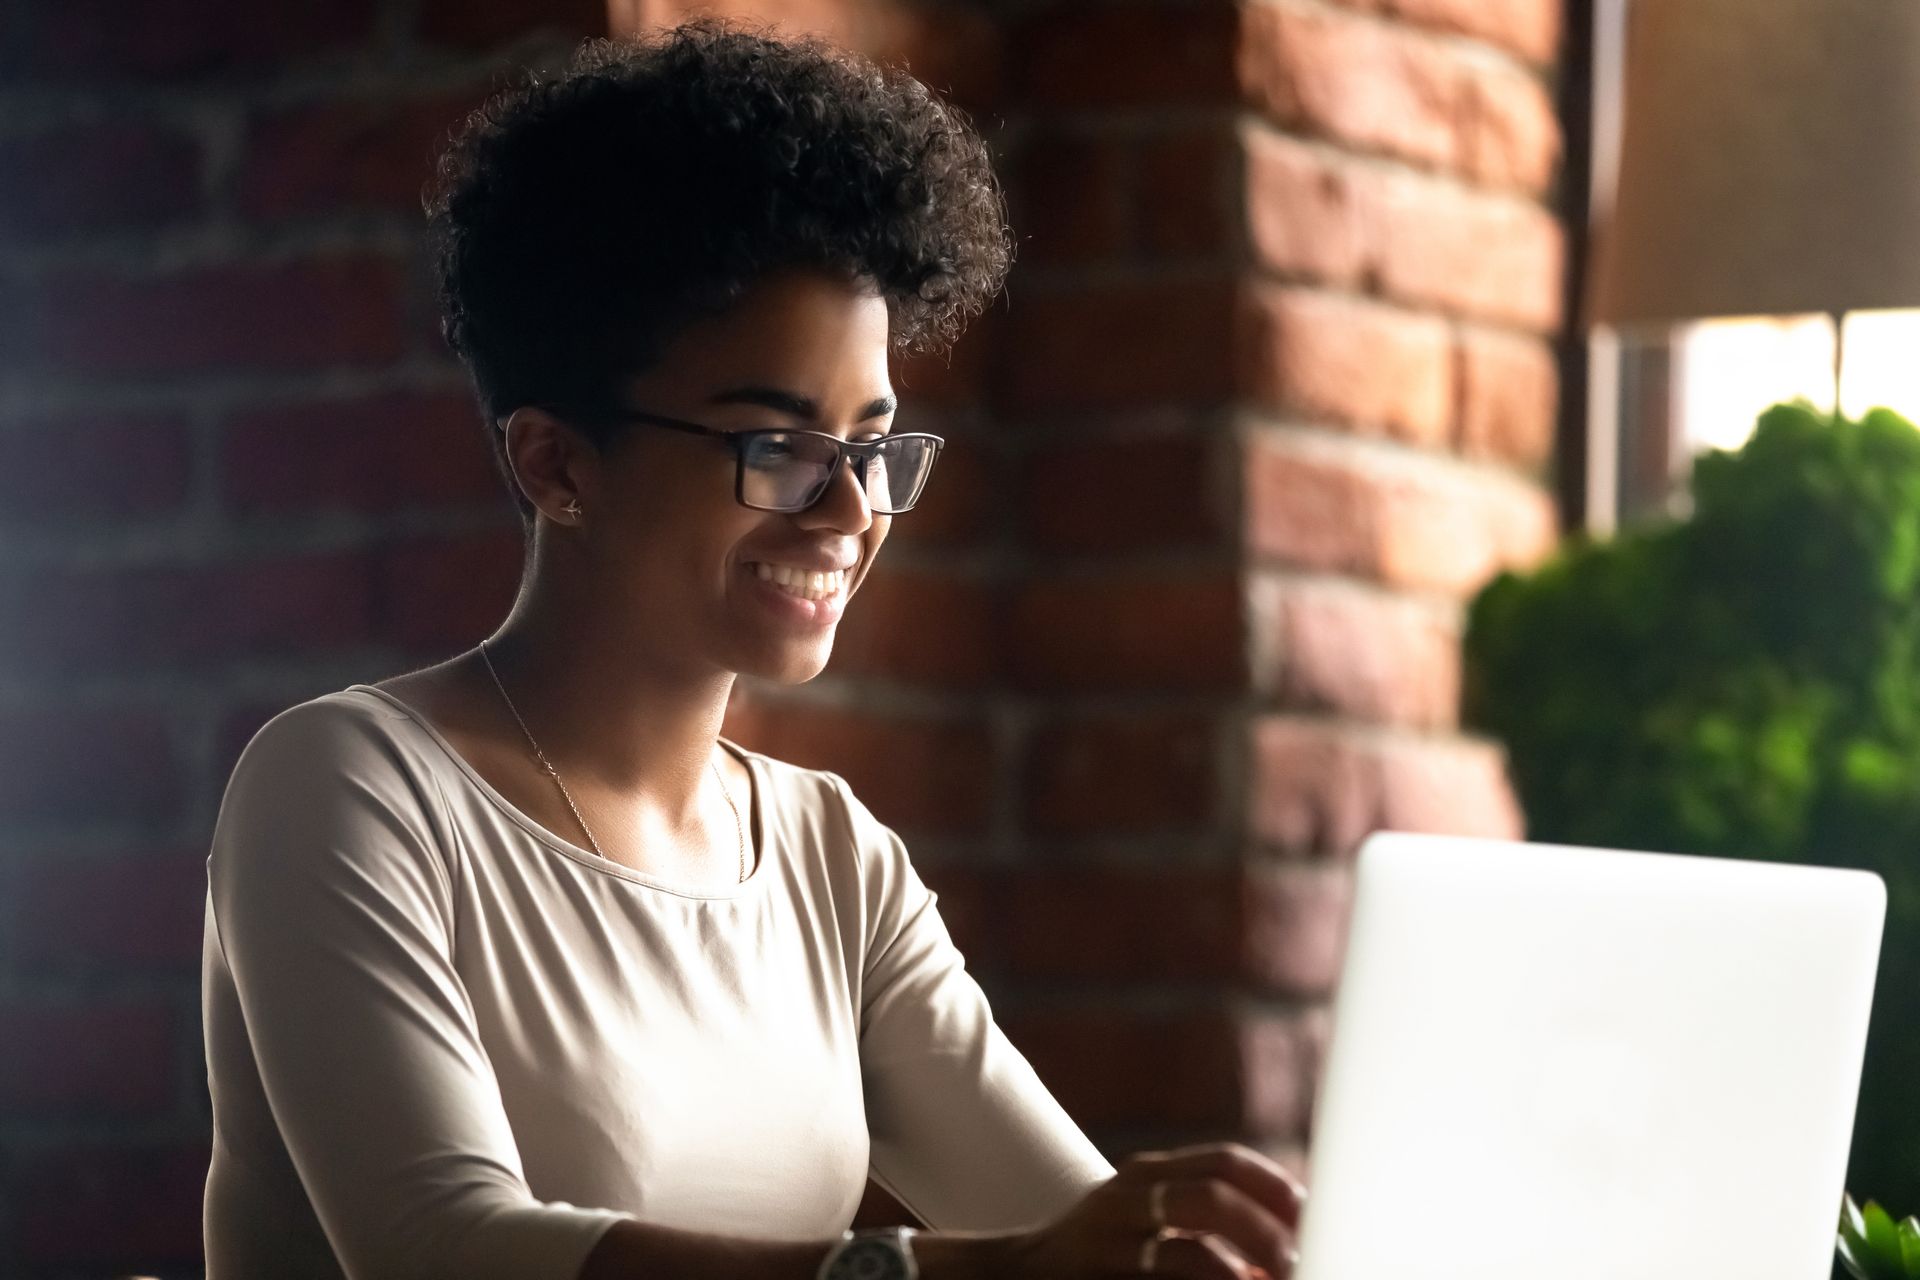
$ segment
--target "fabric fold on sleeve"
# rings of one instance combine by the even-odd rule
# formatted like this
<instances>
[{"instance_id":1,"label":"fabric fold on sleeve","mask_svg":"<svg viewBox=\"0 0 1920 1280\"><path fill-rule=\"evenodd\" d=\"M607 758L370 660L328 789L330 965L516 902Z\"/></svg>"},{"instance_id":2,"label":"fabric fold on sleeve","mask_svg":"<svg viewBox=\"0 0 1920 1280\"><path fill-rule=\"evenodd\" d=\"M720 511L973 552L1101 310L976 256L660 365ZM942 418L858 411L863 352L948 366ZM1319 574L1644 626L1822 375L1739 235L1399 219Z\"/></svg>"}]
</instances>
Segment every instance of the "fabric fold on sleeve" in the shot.
<instances>
[{"instance_id":1,"label":"fabric fold on sleeve","mask_svg":"<svg viewBox=\"0 0 1920 1280\"><path fill-rule=\"evenodd\" d=\"M436 830L437 784L409 764L360 712L309 703L278 716L249 743L228 785L207 866L217 961L229 971L273 1118L344 1273L353 1279L572 1280L604 1231L630 1214L536 1199L527 1185L512 1132L454 960L452 877ZM209 1273L218 1276L218 1241L209 1240Z\"/></svg>"}]
</instances>

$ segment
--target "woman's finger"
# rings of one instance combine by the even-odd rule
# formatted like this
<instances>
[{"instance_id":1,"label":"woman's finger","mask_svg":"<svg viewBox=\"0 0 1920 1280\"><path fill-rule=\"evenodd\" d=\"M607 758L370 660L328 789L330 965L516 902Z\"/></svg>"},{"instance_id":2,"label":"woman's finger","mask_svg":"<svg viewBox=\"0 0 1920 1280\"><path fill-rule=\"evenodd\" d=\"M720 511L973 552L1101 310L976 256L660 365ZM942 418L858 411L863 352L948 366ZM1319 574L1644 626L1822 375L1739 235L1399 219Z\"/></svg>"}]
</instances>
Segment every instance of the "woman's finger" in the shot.
<instances>
[{"instance_id":1,"label":"woman's finger","mask_svg":"<svg viewBox=\"0 0 1920 1280\"><path fill-rule=\"evenodd\" d=\"M1297 1230L1306 1195L1306 1188L1274 1160L1238 1143L1214 1143L1143 1154L1129 1162L1129 1171L1139 1169L1137 1176L1148 1181L1175 1178L1216 1178L1234 1185L1279 1218L1291 1230Z\"/></svg>"},{"instance_id":2,"label":"woman's finger","mask_svg":"<svg viewBox=\"0 0 1920 1280\"><path fill-rule=\"evenodd\" d=\"M1240 1255L1273 1274L1283 1274L1289 1267L1289 1259L1294 1251L1293 1233L1276 1215L1232 1183L1218 1178L1177 1178L1163 1183L1167 1224L1187 1232L1216 1235L1231 1243Z\"/></svg>"},{"instance_id":3,"label":"woman's finger","mask_svg":"<svg viewBox=\"0 0 1920 1280\"><path fill-rule=\"evenodd\" d=\"M1182 1233L1163 1239L1155 1255L1142 1260L1151 1262L1152 1269L1138 1274L1177 1280L1284 1280L1285 1272L1274 1274L1250 1261L1221 1236Z\"/></svg>"}]
</instances>

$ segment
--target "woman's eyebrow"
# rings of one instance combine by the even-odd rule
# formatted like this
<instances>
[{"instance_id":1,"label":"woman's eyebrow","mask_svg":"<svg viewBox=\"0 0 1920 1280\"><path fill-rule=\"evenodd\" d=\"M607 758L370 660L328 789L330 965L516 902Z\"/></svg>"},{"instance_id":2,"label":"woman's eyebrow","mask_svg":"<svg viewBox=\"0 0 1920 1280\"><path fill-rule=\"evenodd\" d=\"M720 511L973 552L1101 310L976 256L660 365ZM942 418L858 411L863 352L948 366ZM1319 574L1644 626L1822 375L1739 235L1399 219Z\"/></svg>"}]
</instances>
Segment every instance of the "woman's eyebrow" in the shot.
<instances>
[{"instance_id":1,"label":"woman's eyebrow","mask_svg":"<svg viewBox=\"0 0 1920 1280\"><path fill-rule=\"evenodd\" d=\"M819 408L814 400L775 388L747 386L723 391L710 398L710 404L754 404L806 420L819 420ZM893 413L897 408L897 398L891 394L871 400L856 417L856 421L863 421Z\"/></svg>"}]
</instances>

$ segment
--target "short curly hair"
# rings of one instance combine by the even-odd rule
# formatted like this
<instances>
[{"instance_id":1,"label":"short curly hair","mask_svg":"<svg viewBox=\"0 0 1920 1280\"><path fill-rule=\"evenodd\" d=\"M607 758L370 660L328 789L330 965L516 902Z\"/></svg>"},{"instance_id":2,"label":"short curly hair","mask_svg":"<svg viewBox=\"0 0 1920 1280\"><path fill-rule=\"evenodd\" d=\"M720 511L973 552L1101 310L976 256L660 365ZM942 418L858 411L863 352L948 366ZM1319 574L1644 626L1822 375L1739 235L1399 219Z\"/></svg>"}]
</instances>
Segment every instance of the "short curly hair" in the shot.
<instances>
[{"instance_id":1,"label":"short curly hair","mask_svg":"<svg viewBox=\"0 0 1920 1280\"><path fill-rule=\"evenodd\" d=\"M961 113L908 74L808 38L788 38L735 22L701 19L644 36L588 40L556 74L533 73L473 111L452 136L423 195L446 340L468 368L483 412L491 423L530 403L606 404L621 380L646 370L687 323L723 311L767 272L792 266L825 270L872 288L888 303L893 348L913 353L942 351L999 291L1013 256L1005 200L983 140Z\"/></svg>"}]
</instances>

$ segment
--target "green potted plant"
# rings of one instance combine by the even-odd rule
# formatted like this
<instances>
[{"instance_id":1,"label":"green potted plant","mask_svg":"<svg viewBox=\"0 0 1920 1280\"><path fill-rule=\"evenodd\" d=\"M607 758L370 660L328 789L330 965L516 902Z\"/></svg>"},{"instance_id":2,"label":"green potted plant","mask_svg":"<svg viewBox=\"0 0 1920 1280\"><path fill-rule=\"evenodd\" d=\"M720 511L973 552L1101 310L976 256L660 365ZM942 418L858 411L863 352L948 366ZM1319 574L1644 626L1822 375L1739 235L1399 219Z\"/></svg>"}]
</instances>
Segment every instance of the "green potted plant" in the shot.
<instances>
[{"instance_id":1,"label":"green potted plant","mask_svg":"<svg viewBox=\"0 0 1920 1280\"><path fill-rule=\"evenodd\" d=\"M1852 421L1799 403L1769 409L1741 450L1704 454L1693 471L1691 515L1626 530L1606 540L1575 537L1535 572L1500 576L1470 606L1465 649L1467 723L1503 741L1532 839L1855 866L1878 871L1889 888L1888 916L1847 1185L1872 1188L1885 1202L1920 1204L1920 1108L1912 1105L1912 1081L1920 1078L1920 1023L1903 1004L1920 985L1920 430L1885 409ZM1875 1238L1864 1214L1861 1239Z\"/></svg>"},{"instance_id":2,"label":"green potted plant","mask_svg":"<svg viewBox=\"0 0 1920 1280\"><path fill-rule=\"evenodd\" d=\"M1848 1195L1844 1199L1837 1250L1841 1262L1854 1280L1920 1280L1920 1219L1910 1216L1897 1224L1876 1202L1869 1200L1863 1211Z\"/></svg>"}]
</instances>

